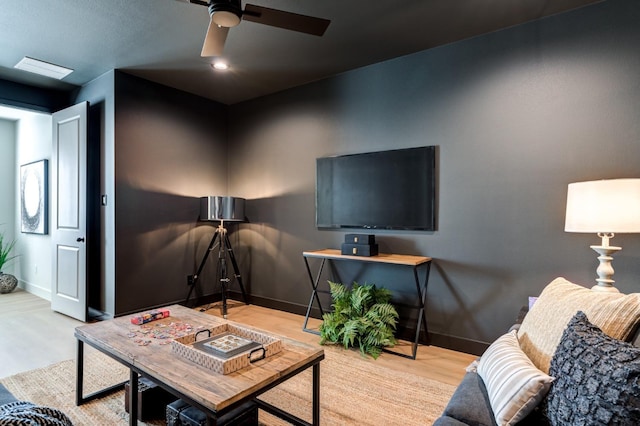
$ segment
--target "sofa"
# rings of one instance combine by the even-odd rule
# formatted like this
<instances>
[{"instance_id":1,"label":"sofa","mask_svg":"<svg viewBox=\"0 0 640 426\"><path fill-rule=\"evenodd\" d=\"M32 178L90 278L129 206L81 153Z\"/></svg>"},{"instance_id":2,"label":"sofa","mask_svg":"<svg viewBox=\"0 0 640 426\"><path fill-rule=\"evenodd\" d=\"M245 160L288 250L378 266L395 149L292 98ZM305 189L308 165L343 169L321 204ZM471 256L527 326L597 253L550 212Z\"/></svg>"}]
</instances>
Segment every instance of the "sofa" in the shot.
<instances>
[{"instance_id":1,"label":"sofa","mask_svg":"<svg viewBox=\"0 0 640 426\"><path fill-rule=\"evenodd\" d=\"M433 425L440 426L548 425L640 425L640 293L628 294L596 292L559 277L546 286L522 321L492 343L479 359L470 366L442 414Z\"/></svg>"}]
</instances>

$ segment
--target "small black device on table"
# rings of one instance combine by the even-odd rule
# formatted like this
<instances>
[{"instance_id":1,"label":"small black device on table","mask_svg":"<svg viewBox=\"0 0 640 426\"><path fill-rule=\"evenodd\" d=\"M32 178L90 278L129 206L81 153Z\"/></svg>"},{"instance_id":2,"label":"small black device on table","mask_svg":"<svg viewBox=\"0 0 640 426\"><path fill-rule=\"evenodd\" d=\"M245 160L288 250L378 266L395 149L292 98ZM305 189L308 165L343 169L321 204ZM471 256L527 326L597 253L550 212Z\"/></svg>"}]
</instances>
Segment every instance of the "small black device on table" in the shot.
<instances>
[{"instance_id":1,"label":"small black device on table","mask_svg":"<svg viewBox=\"0 0 640 426\"><path fill-rule=\"evenodd\" d=\"M343 255L364 256L374 256L378 255L378 245L375 241L375 235L365 234L345 234L345 241L341 247L341 252Z\"/></svg>"}]
</instances>

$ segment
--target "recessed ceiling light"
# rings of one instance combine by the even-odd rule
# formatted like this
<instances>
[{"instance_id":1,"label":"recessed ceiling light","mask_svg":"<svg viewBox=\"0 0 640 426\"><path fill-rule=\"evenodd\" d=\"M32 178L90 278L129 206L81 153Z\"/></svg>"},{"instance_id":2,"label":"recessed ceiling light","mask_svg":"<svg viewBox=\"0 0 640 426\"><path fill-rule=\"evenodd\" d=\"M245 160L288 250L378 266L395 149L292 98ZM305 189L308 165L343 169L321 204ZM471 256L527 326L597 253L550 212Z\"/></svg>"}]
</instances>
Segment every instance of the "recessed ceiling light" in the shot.
<instances>
[{"instance_id":1,"label":"recessed ceiling light","mask_svg":"<svg viewBox=\"0 0 640 426\"><path fill-rule=\"evenodd\" d=\"M226 62L222 61L216 61L216 62L212 64L212 67L217 70L227 70L229 69L229 65Z\"/></svg>"},{"instance_id":2,"label":"recessed ceiling light","mask_svg":"<svg viewBox=\"0 0 640 426\"><path fill-rule=\"evenodd\" d=\"M70 74L73 70L68 68L42 61L28 57L25 57L17 63L14 68L45 76L60 80Z\"/></svg>"}]
</instances>

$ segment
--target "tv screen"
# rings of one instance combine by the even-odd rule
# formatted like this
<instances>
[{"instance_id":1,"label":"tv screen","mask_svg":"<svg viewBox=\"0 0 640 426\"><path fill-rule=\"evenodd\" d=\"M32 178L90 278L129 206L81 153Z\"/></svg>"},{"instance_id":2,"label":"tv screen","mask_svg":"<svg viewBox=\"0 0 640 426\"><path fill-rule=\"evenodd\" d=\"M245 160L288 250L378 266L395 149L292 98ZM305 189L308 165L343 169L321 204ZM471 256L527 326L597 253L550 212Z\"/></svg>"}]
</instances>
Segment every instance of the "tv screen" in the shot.
<instances>
[{"instance_id":1,"label":"tv screen","mask_svg":"<svg viewBox=\"0 0 640 426\"><path fill-rule=\"evenodd\" d=\"M355 228L378 229L435 230L436 217L435 208L435 146L422 147L318 158L316 162L316 224L318 228Z\"/></svg>"}]
</instances>

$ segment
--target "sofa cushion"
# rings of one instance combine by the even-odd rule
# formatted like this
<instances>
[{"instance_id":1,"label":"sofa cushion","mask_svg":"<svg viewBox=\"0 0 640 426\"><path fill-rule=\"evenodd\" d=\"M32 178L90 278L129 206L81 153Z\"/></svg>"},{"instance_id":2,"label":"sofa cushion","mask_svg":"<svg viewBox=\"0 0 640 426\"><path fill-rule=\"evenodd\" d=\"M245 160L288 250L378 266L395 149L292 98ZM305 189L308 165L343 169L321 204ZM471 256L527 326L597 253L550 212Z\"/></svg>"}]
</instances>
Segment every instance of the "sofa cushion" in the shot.
<instances>
[{"instance_id":1,"label":"sofa cushion","mask_svg":"<svg viewBox=\"0 0 640 426\"><path fill-rule=\"evenodd\" d=\"M524 319L518 332L518 337L521 347L537 368L548 374L551 359L560 341L563 332L570 320L578 310L583 310L592 322L608 335L616 339L625 340L630 339L637 327L640 320L640 293L626 295L619 293L597 292L572 283L563 278L557 278L545 287L538 299Z\"/></svg>"},{"instance_id":2,"label":"sofa cushion","mask_svg":"<svg viewBox=\"0 0 640 426\"><path fill-rule=\"evenodd\" d=\"M468 372L463 378L460 384L456 389L443 413L443 417L449 417L471 426L495 426L496 424L490 405L485 385L477 373L473 372Z\"/></svg>"},{"instance_id":3,"label":"sofa cushion","mask_svg":"<svg viewBox=\"0 0 640 426\"><path fill-rule=\"evenodd\" d=\"M482 379L486 388L492 410L497 424L502 425L513 425L523 419L536 408L551 386L553 378L536 368L520 348L517 337L517 332L514 330L502 336L492 343L482 356L477 367L478 374Z\"/></svg>"},{"instance_id":4,"label":"sofa cushion","mask_svg":"<svg viewBox=\"0 0 640 426\"><path fill-rule=\"evenodd\" d=\"M447 416L441 416L434 422L432 426L467 426L467 424L460 421L454 418Z\"/></svg>"},{"instance_id":5,"label":"sofa cushion","mask_svg":"<svg viewBox=\"0 0 640 426\"><path fill-rule=\"evenodd\" d=\"M630 344L611 338L590 322L584 312L579 312L571 319L551 362L551 373L557 377L547 398L544 409L545 414L552 425L593 425L597 424L640 425L640 349Z\"/></svg>"}]
</instances>

